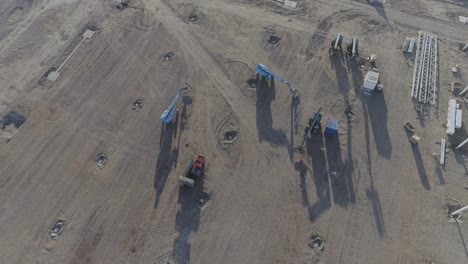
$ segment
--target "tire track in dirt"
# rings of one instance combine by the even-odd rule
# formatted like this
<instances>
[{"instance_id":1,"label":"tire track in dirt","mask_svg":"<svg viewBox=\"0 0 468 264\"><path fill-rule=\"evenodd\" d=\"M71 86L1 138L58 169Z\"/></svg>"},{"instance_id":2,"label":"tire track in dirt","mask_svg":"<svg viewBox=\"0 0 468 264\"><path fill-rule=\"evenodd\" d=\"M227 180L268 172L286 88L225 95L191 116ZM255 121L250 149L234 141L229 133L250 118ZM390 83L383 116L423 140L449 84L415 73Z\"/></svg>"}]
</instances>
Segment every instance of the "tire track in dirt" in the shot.
<instances>
[{"instance_id":1,"label":"tire track in dirt","mask_svg":"<svg viewBox=\"0 0 468 264\"><path fill-rule=\"evenodd\" d=\"M397 24L411 28L428 30L435 33L449 37L455 40L466 41L462 38L468 34L468 31L447 22L440 21L440 20L419 15L411 14L397 10L383 7L382 8L374 7L371 5L354 1L347 0L319 0L316 2L322 2L323 4L332 5L342 8L347 9L351 6L354 6L361 11L363 15L369 15L369 17L379 15L389 22L391 21Z\"/></svg>"},{"instance_id":2,"label":"tire track in dirt","mask_svg":"<svg viewBox=\"0 0 468 264\"><path fill-rule=\"evenodd\" d=\"M180 41L182 47L197 63L206 74L213 82L215 88L229 106L238 119L241 126L246 134L253 134L248 124L255 124L255 119L253 114L255 110L249 102L244 101L244 97L238 87L233 84L218 65L205 50L189 32L188 26L175 15L169 7L162 3L156 6L154 4L144 3L146 9L151 9L153 13L158 14L164 25L173 36Z\"/></svg>"}]
</instances>

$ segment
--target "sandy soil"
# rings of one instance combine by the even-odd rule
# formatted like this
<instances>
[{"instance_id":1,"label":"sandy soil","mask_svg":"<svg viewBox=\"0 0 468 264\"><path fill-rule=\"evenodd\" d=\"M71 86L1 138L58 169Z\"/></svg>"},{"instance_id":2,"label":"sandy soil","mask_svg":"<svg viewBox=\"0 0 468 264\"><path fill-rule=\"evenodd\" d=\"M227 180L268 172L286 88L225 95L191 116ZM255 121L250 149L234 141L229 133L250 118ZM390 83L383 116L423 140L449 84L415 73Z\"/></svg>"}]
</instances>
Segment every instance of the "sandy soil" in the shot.
<instances>
[{"instance_id":1,"label":"sandy soil","mask_svg":"<svg viewBox=\"0 0 468 264\"><path fill-rule=\"evenodd\" d=\"M407 1L387 0L383 5L369 1L333 0L299 1L296 9L288 9L272 1L232 1L132 0L125 10L117 10L111 0L87 1L3 0L0 6L0 114L13 122L0 132L0 263L347 263L468 263L468 228L466 223L448 222L448 209L468 204L466 152L449 150L444 169L436 165L433 154L440 152L440 138L446 138L445 129L447 103L450 98L458 98L464 111L468 107L457 93L467 85L468 55L460 50L467 40L468 27L458 22L458 15L468 15L468 1ZM422 118L417 115L410 97L414 55L403 55L401 46L406 36L416 36L419 29L431 31L439 36L439 88L437 101ZM362 58L375 53L385 91L368 96L362 94L361 87L365 73L358 64L343 57L330 57L328 49L332 35L342 31L346 41L353 36L359 37ZM305 152L297 151L310 114L321 107L324 118L322 124L329 118L341 121L338 136L315 134L305 144ZM178 179L187 160L200 154L207 157L205 174L192 189L178 187ZM279 81L257 80L255 90L249 84L255 77L256 63L262 63L291 82L300 92L300 99L292 100L287 87ZM178 102L179 116L174 124L163 126L159 117L185 82L192 87ZM81 34L86 28L96 30L94 37L85 41L62 69L57 82L50 82L45 78L52 67L58 67L81 40ZM422 142L417 146L410 146L402 123L407 120L414 124ZM63 232L55 241L51 239L48 231L58 218L66 220ZM95 160L102 151L110 158L101 170L96 166ZM223 143L225 133L239 133L233 145ZM458 144L466 135L465 125L449 143ZM325 244L321 250L314 248L313 241L318 234ZM143 99L143 107L137 111L131 110L135 99ZM268 40L273 34L281 38L274 46ZM450 70L457 63L461 74L453 75ZM169 51L174 55L169 62L162 59ZM449 90L452 82L456 84L453 95ZM194 15L198 18L194 24L189 18Z\"/></svg>"}]
</instances>

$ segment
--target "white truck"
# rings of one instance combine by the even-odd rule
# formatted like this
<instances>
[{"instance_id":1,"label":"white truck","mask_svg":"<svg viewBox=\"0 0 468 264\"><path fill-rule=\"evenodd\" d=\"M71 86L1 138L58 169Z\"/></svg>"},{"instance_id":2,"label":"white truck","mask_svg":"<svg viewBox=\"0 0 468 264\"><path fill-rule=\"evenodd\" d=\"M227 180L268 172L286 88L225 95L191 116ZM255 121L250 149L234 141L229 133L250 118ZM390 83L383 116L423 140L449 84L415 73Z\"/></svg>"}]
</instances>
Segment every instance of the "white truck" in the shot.
<instances>
[{"instance_id":1,"label":"white truck","mask_svg":"<svg viewBox=\"0 0 468 264\"><path fill-rule=\"evenodd\" d=\"M371 71L368 71L365 77L363 85L363 93L366 95L370 95L374 90L380 91L383 89L383 85L379 83L379 77L380 73L376 71L373 70L369 70Z\"/></svg>"}]
</instances>

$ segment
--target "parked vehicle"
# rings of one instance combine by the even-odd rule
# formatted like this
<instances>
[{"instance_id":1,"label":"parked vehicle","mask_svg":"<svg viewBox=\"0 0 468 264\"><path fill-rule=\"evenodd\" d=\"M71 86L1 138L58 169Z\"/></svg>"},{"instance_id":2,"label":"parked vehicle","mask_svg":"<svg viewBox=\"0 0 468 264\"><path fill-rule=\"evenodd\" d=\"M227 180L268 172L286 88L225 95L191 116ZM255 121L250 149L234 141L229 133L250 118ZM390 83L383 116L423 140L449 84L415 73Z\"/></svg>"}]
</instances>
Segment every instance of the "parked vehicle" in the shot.
<instances>
[{"instance_id":1,"label":"parked vehicle","mask_svg":"<svg viewBox=\"0 0 468 264\"><path fill-rule=\"evenodd\" d=\"M408 131L413 132L415 131L415 127L408 121L407 120L404 124L404 126Z\"/></svg>"},{"instance_id":2,"label":"parked vehicle","mask_svg":"<svg viewBox=\"0 0 468 264\"><path fill-rule=\"evenodd\" d=\"M184 174L180 176L179 177L179 182L181 186L187 186L193 188L195 183L195 180L203 175L204 168L205 162L205 157L201 155L200 154L194 162L192 158L188 160L184 169Z\"/></svg>"}]
</instances>

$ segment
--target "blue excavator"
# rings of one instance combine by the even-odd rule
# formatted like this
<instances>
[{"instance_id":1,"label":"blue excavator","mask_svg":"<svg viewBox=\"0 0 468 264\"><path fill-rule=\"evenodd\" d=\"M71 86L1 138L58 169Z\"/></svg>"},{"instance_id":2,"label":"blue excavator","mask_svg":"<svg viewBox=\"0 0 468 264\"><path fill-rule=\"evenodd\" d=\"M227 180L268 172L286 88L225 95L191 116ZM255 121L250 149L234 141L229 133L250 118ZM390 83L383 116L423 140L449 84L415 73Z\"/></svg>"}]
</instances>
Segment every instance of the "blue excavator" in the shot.
<instances>
[{"instance_id":1,"label":"blue excavator","mask_svg":"<svg viewBox=\"0 0 468 264\"><path fill-rule=\"evenodd\" d=\"M178 100L180 96L180 95L184 93L184 91L188 90L189 86L190 85L186 84L181 88L180 88L172 102L169 106L163 113L160 118L161 118L161 121L166 124L172 123L174 120L175 114L176 114L178 110L174 108L174 107Z\"/></svg>"},{"instance_id":2,"label":"blue excavator","mask_svg":"<svg viewBox=\"0 0 468 264\"><path fill-rule=\"evenodd\" d=\"M299 92L297 89L293 89L289 82L285 80L279 76L275 74L263 64L257 64L256 69L257 74L258 74L267 78L267 79L271 79L271 77L273 77L283 83L287 85L291 93L293 98L297 98L299 96Z\"/></svg>"}]
</instances>

